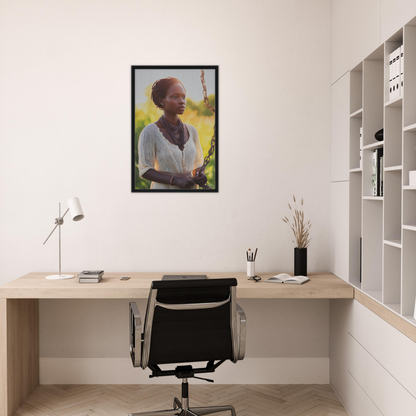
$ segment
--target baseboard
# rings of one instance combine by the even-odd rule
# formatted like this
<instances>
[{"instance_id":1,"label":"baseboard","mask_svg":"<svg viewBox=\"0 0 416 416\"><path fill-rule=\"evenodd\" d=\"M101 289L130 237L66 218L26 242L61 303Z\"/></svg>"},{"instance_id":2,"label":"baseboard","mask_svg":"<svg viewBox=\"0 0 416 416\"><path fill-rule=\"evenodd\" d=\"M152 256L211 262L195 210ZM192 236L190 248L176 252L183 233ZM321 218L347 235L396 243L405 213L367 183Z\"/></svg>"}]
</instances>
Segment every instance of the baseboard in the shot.
<instances>
[{"instance_id":1,"label":"baseboard","mask_svg":"<svg viewBox=\"0 0 416 416\"><path fill-rule=\"evenodd\" d=\"M353 416L349 410L341 396L340 396L338 392L332 383L331 382L329 383L334 392L344 407L349 416Z\"/></svg>"},{"instance_id":2,"label":"baseboard","mask_svg":"<svg viewBox=\"0 0 416 416\"><path fill-rule=\"evenodd\" d=\"M329 358L247 358L236 363L226 362L212 374L206 374L206 378L213 378L217 384L329 384ZM150 371L132 367L131 360L127 358L40 358L40 384L151 384L158 383L173 384L177 382L171 377L162 377L157 380L149 378ZM194 379L195 383L200 381Z\"/></svg>"}]
</instances>

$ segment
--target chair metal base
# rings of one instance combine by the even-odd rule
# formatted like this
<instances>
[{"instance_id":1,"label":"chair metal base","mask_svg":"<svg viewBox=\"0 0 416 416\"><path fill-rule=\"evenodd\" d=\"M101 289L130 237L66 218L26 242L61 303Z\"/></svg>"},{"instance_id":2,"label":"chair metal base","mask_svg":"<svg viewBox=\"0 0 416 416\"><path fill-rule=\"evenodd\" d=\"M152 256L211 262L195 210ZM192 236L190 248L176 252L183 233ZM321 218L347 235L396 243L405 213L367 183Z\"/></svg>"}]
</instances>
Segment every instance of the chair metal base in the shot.
<instances>
[{"instance_id":1,"label":"chair metal base","mask_svg":"<svg viewBox=\"0 0 416 416\"><path fill-rule=\"evenodd\" d=\"M151 412L135 413L130 414L129 416L199 416L213 414L226 411L230 411L232 416L236 416L236 413L234 407L230 405L226 406L199 407L191 407L183 406L181 402L175 397L173 405L174 409L170 410L156 411Z\"/></svg>"}]
</instances>

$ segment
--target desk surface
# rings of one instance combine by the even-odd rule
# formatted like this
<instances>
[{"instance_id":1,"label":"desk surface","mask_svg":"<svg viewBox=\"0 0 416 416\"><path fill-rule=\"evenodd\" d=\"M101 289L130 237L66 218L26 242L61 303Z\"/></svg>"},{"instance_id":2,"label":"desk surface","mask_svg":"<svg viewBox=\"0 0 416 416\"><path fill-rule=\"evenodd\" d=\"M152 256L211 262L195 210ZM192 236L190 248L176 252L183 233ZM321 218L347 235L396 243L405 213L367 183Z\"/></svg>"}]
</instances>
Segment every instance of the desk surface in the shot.
<instances>
[{"instance_id":1,"label":"desk surface","mask_svg":"<svg viewBox=\"0 0 416 416\"><path fill-rule=\"evenodd\" d=\"M101 299L118 299L122 298L131 299L148 298L150 285L153 280L160 280L164 274L177 274L175 273L116 273L106 272L101 282L97 284L79 284L78 278L56 281L44 279L49 273L30 273L0 287L0 298L41 299L51 298L56 299L70 298ZM256 283L247 279L246 273L209 273L207 278L221 278L234 277L238 279L237 298L266 299L286 298L295 299L319 299L354 298L354 288L331 273L312 273L308 275L310 281L302 285L265 283L265 280L277 273L261 273L262 280ZM119 281L121 276L131 276L131 280Z\"/></svg>"}]
</instances>

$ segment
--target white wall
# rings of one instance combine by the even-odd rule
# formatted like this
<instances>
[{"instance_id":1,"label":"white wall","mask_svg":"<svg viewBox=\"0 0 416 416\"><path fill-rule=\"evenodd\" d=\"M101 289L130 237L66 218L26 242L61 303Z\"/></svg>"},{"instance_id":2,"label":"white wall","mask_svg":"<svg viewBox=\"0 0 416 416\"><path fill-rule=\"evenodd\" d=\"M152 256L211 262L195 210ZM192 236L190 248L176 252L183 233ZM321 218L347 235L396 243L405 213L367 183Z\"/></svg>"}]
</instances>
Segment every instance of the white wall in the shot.
<instances>
[{"instance_id":1,"label":"white wall","mask_svg":"<svg viewBox=\"0 0 416 416\"><path fill-rule=\"evenodd\" d=\"M290 228L280 220L290 212L287 206L293 195L304 198L306 216L313 224L308 267L311 272L329 270L330 147L330 0L193 1L73 0L54 1L2 0L0 7L0 285L31 271L57 271L58 251L57 234L42 247L57 215L58 204L73 196L80 196L86 219L78 223L67 222L63 227L63 271L77 271L87 268L103 268L107 271L141 271L190 272L245 271L245 250L249 247L259 247L257 271L293 271L293 247ZM219 64L219 194L131 194L130 189L130 107L131 99L130 66L146 64ZM47 315L49 304L41 305Z\"/></svg>"},{"instance_id":2,"label":"white wall","mask_svg":"<svg viewBox=\"0 0 416 416\"><path fill-rule=\"evenodd\" d=\"M416 15L416 2L412 0L331 0L331 82L335 83L343 74L352 69Z\"/></svg>"}]
</instances>

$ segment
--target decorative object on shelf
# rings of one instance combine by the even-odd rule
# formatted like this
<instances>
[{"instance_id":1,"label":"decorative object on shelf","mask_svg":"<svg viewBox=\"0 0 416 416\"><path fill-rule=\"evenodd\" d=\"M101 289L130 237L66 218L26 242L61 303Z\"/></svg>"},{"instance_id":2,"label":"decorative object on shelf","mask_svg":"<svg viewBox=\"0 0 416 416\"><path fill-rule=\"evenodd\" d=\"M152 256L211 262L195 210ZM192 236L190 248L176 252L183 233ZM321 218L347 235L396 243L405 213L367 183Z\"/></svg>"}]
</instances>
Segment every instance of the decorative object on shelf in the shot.
<instances>
[{"instance_id":1,"label":"decorative object on shelf","mask_svg":"<svg viewBox=\"0 0 416 416\"><path fill-rule=\"evenodd\" d=\"M289 203L288 205L293 217L293 223L286 217L281 219L290 226L296 239L291 241L297 246L294 249L294 272L295 276L301 275L306 276L307 274L307 247L309 246L311 238L309 234L312 225L310 221L305 222L303 207L303 197L301 200L301 209L297 208L295 195L292 197L295 204L294 211Z\"/></svg>"},{"instance_id":2,"label":"decorative object on shelf","mask_svg":"<svg viewBox=\"0 0 416 416\"><path fill-rule=\"evenodd\" d=\"M381 129L375 133L375 139L378 141L383 141L384 139L384 130L383 128Z\"/></svg>"},{"instance_id":3,"label":"decorative object on shelf","mask_svg":"<svg viewBox=\"0 0 416 416\"><path fill-rule=\"evenodd\" d=\"M59 275L50 275L46 277L46 279L53 280L59 280L73 278L75 275L61 274L61 226L64 222L64 217L69 211L73 221L79 221L84 218L84 214L78 197L73 197L68 200L68 208L65 212L61 218L61 205L59 202L59 217L55 219L55 226L43 244L45 244L58 226L59 228Z\"/></svg>"}]
</instances>

